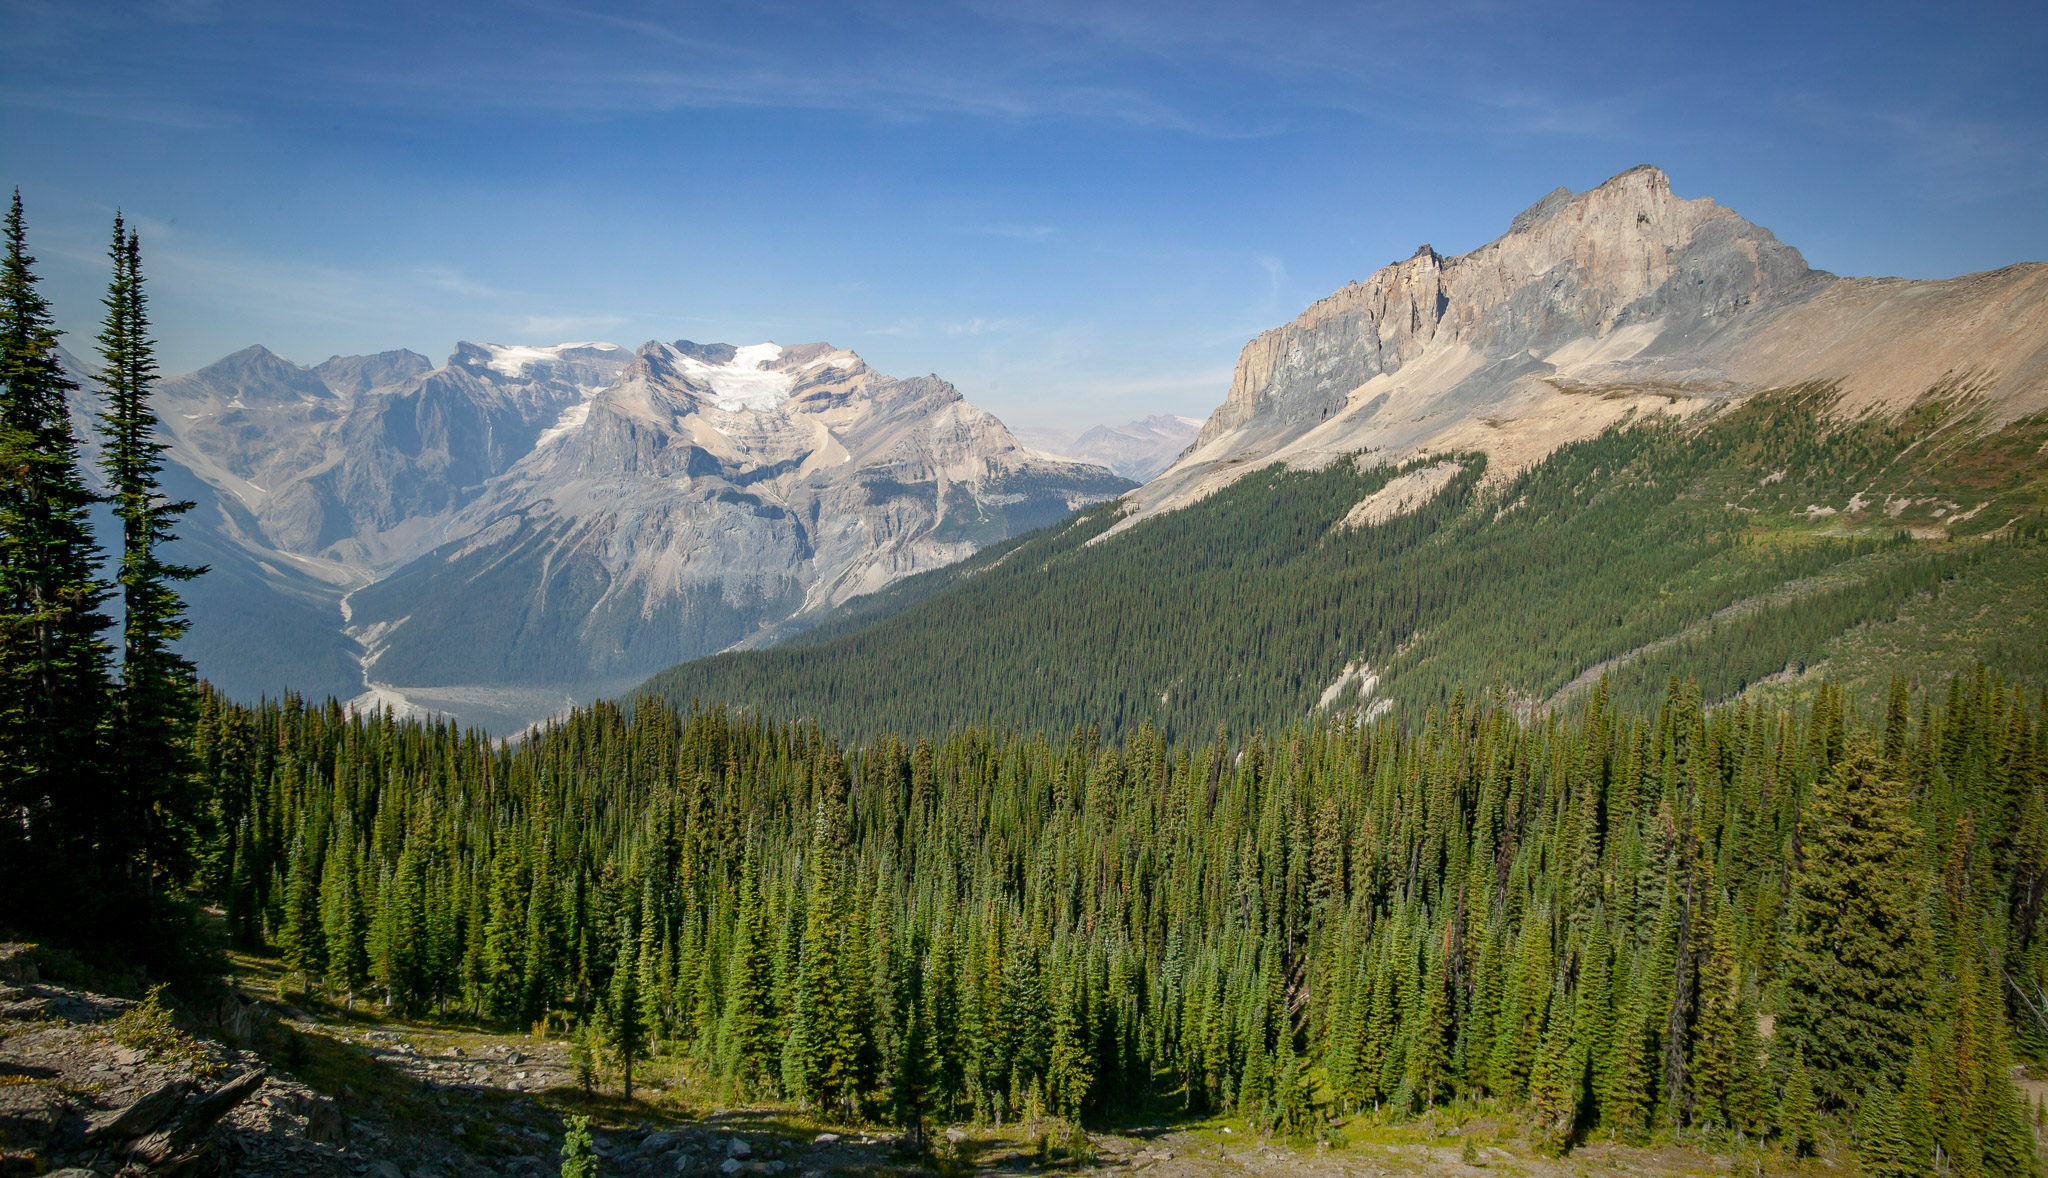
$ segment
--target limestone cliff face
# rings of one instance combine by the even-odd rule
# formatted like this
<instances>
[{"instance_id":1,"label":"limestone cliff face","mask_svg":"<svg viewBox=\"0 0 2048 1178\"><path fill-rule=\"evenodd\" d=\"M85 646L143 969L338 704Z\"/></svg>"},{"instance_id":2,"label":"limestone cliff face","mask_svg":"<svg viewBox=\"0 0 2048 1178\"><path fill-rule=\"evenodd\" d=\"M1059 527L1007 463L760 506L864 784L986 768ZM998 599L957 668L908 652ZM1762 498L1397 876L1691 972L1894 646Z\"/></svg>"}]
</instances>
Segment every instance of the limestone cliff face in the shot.
<instances>
[{"instance_id":1,"label":"limestone cliff face","mask_svg":"<svg viewBox=\"0 0 2048 1178\"><path fill-rule=\"evenodd\" d=\"M1259 336L1241 352L1229 396L1204 427L1201 443L1254 422L1269 429L1320 421L1344 406L1347 393L1376 376L1397 371L1434 349L1462 345L1494 359L1525 351L1548 353L1574 338L1603 337L1630 325L1658 322L1687 335L1729 321L1761 303L1776 305L1825 281L1795 250L1711 201L1676 198L1662 172L1640 166L1579 197L1560 188L1518 217L1506 235L1466 255L1445 259L1428 246L1319 302L1292 323Z\"/></svg>"},{"instance_id":2,"label":"limestone cliff face","mask_svg":"<svg viewBox=\"0 0 2048 1178\"><path fill-rule=\"evenodd\" d=\"M1273 459L1309 466L1366 450L1394 460L1432 449L1488 450L1496 478L1634 412L1686 412L1754 389L1810 379L1839 380L1852 407L1909 402L1946 373L1977 372L1999 412L2014 415L2048 405L2048 267L2027 266L1942 282L1846 279L1808 268L1797 250L1710 200L1678 198L1662 171L1638 166L1581 195L1558 189L1515 218L1504 236L1464 255L1446 258L1427 246L1318 302L1289 324L1262 334L1243 348L1228 393L1187 455L1131 498L1140 517L1186 503Z\"/></svg>"}]
</instances>

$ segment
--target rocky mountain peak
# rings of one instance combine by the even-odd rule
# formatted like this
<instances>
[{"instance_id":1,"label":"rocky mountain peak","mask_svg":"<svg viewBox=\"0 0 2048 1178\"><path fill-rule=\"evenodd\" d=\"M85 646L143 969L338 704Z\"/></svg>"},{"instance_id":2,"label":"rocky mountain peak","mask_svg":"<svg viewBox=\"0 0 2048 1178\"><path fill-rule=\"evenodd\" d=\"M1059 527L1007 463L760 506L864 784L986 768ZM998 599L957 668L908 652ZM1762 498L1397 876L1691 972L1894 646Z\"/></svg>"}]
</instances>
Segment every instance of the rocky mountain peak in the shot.
<instances>
[{"instance_id":1,"label":"rocky mountain peak","mask_svg":"<svg viewBox=\"0 0 2048 1178\"><path fill-rule=\"evenodd\" d=\"M434 366L425 355L405 349L398 349L365 356L335 356L312 369L331 390L344 397L358 396L376 389L394 387L431 370Z\"/></svg>"},{"instance_id":2,"label":"rocky mountain peak","mask_svg":"<svg viewBox=\"0 0 2048 1178\"><path fill-rule=\"evenodd\" d=\"M1228 393L1188 453L1133 498L1138 508L1124 524L1193 501L1270 459L1311 466L1368 450L1384 461L1458 446L1491 453L1490 477L1502 477L1562 445L1636 413L1687 413L1750 389L1824 378L1842 383L1844 412L1911 401L1949 373L1982 367L1994 373L1996 411L2005 418L2048 404L2039 329L2048 318L2048 283L2040 266L1937 282L1847 279L1809 268L1798 250L1710 199L1679 197L1664 172L1648 165L1628 169L1583 194L1558 187L1514 217L1503 235L1465 254L1445 258L1428 245L1313 304L1292 322L1259 335L1242 349Z\"/></svg>"},{"instance_id":3,"label":"rocky mountain peak","mask_svg":"<svg viewBox=\"0 0 2048 1178\"><path fill-rule=\"evenodd\" d=\"M202 392L223 402L247 399L262 403L310 398L332 400L335 394L316 371L297 365L260 345L251 345L185 376L173 378L163 383L188 394Z\"/></svg>"},{"instance_id":4,"label":"rocky mountain peak","mask_svg":"<svg viewBox=\"0 0 2048 1178\"><path fill-rule=\"evenodd\" d=\"M793 400L800 401L819 385L843 386L870 371L857 354L822 342L786 347L770 342L746 345L679 340L672 343L652 341L640 348L635 369L651 380L678 386L695 400L726 413L775 413Z\"/></svg>"},{"instance_id":5,"label":"rocky mountain peak","mask_svg":"<svg viewBox=\"0 0 2048 1178\"><path fill-rule=\"evenodd\" d=\"M1669 317L1691 322L1786 298L1816 277L1796 250L1710 200L1675 197L1663 171L1644 165L1622 173L1584 194L1559 188L1516 217L1507 234L1464 255L1446 258L1428 246L1317 303L1295 322L1260 335L1241 354L1229 394L1200 437L1203 445L1254 420L1280 428L1322 420L1336 410L1345 393L1377 375L1394 373L1434 348L1465 347L1487 357L1550 351L1567 340Z\"/></svg>"}]
</instances>

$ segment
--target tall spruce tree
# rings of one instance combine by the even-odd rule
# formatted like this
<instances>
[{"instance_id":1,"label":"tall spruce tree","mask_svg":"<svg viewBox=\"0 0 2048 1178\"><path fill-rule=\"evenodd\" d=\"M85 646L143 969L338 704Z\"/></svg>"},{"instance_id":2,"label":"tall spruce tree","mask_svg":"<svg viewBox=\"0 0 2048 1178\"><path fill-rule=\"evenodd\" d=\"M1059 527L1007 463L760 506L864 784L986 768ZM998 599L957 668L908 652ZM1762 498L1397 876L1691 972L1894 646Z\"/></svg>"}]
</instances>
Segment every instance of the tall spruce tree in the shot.
<instances>
[{"instance_id":1,"label":"tall spruce tree","mask_svg":"<svg viewBox=\"0 0 2048 1178\"><path fill-rule=\"evenodd\" d=\"M803 925L802 955L791 1006L788 1053L795 1069L785 1068L785 1082L805 1104L850 1115L858 1095L855 1086L857 1044L850 1033L856 1017L848 989L841 942L844 901L840 891L838 861L842 853L840 786L829 784L816 807L809 863L809 890Z\"/></svg>"},{"instance_id":2,"label":"tall spruce tree","mask_svg":"<svg viewBox=\"0 0 2048 1178\"><path fill-rule=\"evenodd\" d=\"M108 856L110 803L103 754L109 694L104 605L109 593L97 573L100 557L86 514L95 499L81 475L66 399L77 388L62 368L53 319L28 252L22 201L17 189L5 222L6 252L0 267L0 890L0 905L24 923L47 928L53 919L89 916L103 936L120 937L135 931L104 920L123 911L124 880Z\"/></svg>"},{"instance_id":3,"label":"tall spruce tree","mask_svg":"<svg viewBox=\"0 0 2048 1178\"><path fill-rule=\"evenodd\" d=\"M165 498L160 481L165 450L148 397L157 372L139 256L139 235L116 214L109 252L114 274L103 302L105 317L98 339L105 404L97 422L102 439L101 465L123 537L117 579L121 608L121 674L109 761L117 798L110 820L116 845L110 849L145 893L154 894L164 880L178 881L190 874L193 824L200 815L192 740L195 709L193 665L172 647L187 629L183 604L175 586L204 570L165 561L161 550L173 539L176 520L194 504Z\"/></svg>"},{"instance_id":4,"label":"tall spruce tree","mask_svg":"<svg viewBox=\"0 0 2048 1178\"><path fill-rule=\"evenodd\" d=\"M751 863L742 869L737 922L730 951L726 1009L722 1023L723 1065L743 1087L758 1091L771 1086L776 1047L776 1024L772 988L773 981L762 903Z\"/></svg>"},{"instance_id":5,"label":"tall spruce tree","mask_svg":"<svg viewBox=\"0 0 2048 1178\"><path fill-rule=\"evenodd\" d=\"M1927 1005L1928 932L1919 901L1923 880L1918 834L1899 786L1885 777L1876 741L1859 737L1817 784L1808 814L1797 881L1796 921L1787 958L1779 1034L1804 1059L1818 1096L1826 1107L1852 1106L1872 1083L1886 1079L1895 1092Z\"/></svg>"},{"instance_id":6,"label":"tall spruce tree","mask_svg":"<svg viewBox=\"0 0 2048 1178\"><path fill-rule=\"evenodd\" d=\"M1814 1096L1811 1080L1801 1056L1795 1052L1781 1091L1777 1117L1777 1128L1780 1144L1794 1159L1812 1155L1817 1148L1819 1135Z\"/></svg>"},{"instance_id":7,"label":"tall spruce tree","mask_svg":"<svg viewBox=\"0 0 2048 1178\"><path fill-rule=\"evenodd\" d=\"M621 1067L623 1097L630 1102L632 1098L634 1064L646 1056L650 1028L644 1016L640 992L640 943L630 922L622 922L617 953L603 1003L602 1032L606 1049Z\"/></svg>"}]
</instances>

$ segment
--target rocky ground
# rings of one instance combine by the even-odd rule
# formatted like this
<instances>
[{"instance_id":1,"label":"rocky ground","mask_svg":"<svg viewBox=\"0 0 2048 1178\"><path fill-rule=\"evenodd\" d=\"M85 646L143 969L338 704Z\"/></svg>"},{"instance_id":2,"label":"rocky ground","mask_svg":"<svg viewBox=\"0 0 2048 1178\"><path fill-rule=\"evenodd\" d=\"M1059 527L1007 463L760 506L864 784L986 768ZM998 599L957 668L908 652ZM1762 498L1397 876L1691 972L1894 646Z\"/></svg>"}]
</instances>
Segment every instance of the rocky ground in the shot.
<instances>
[{"instance_id":1,"label":"rocky ground","mask_svg":"<svg viewBox=\"0 0 2048 1178\"><path fill-rule=\"evenodd\" d=\"M1291 1147L1222 1120L1073 1135L1049 1126L935 1129L933 1157L913 1162L899 1154L893 1134L816 1124L781 1108L706 1108L683 1068L657 1060L633 1101L581 1092L566 1043L449 1025L401 1023L308 1002L279 1001L274 965L243 959L212 1010L162 1007L53 983L41 977L26 945L0 945L0 1174L212 1174L394 1178L555 1175L567 1116L590 1115L601 1174L620 1177L789 1178L1000 1175L1042 1171L1155 1178L1227 1178L1247 1174L1310 1178L1376 1178L1412 1174L1444 1178L1639 1178L1644 1175L1760 1175L1793 1170L1781 1155L1755 1149L1727 1156L1674 1147L1635 1149L1594 1142L1558 1160L1533 1154L1510 1125L1479 1117L1384 1126L1355 1121L1314 1146ZM1853 1163L1822 1160L1798 1167L1816 1174L1853 1172Z\"/></svg>"}]
</instances>

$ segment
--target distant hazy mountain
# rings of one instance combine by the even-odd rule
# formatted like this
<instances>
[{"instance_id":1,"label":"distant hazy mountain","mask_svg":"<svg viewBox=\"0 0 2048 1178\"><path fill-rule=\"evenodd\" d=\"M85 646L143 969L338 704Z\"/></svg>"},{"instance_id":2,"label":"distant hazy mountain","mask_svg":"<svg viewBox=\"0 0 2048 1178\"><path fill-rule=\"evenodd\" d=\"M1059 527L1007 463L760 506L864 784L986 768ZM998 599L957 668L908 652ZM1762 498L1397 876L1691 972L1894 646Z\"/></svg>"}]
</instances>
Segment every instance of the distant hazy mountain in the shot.
<instances>
[{"instance_id":1,"label":"distant hazy mountain","mask_svg":"<svg viewBox=\"0 0 2048 1178\"><path fill-rule=\"evenodd\" d=\"M1074 436L1052 430L1019 431L1020 438L1045 453L1102 466L1136 482L1144 483L1172 464L1194 441L1204 423L1199 419L1170 415L1155 415L1118 426L1098 425Z\"/></svg>"},{"instance_id":2,"label":"distant hazy mountain","mask_svg":"<svg viewBox=\"0 0 2048 1178\"><path fill-rule=\"evenodd\" d=\"M682 342L626 350L607 343L518 346L460 344L443 367L407 350L333 359L309 369L255 346L158 386L155 403L171 437L169 489L200 504L181 530L180 557L212 566L189 593L194 626L186 646L205 675L238 697L292 690L431 708L504 728L634 681L662 666L795 624L808 613L1061 516L1131 485L1104 469L1036 455L937 377L896 382L830 345L733 347Z\"/></svg>"}]
</instances>

